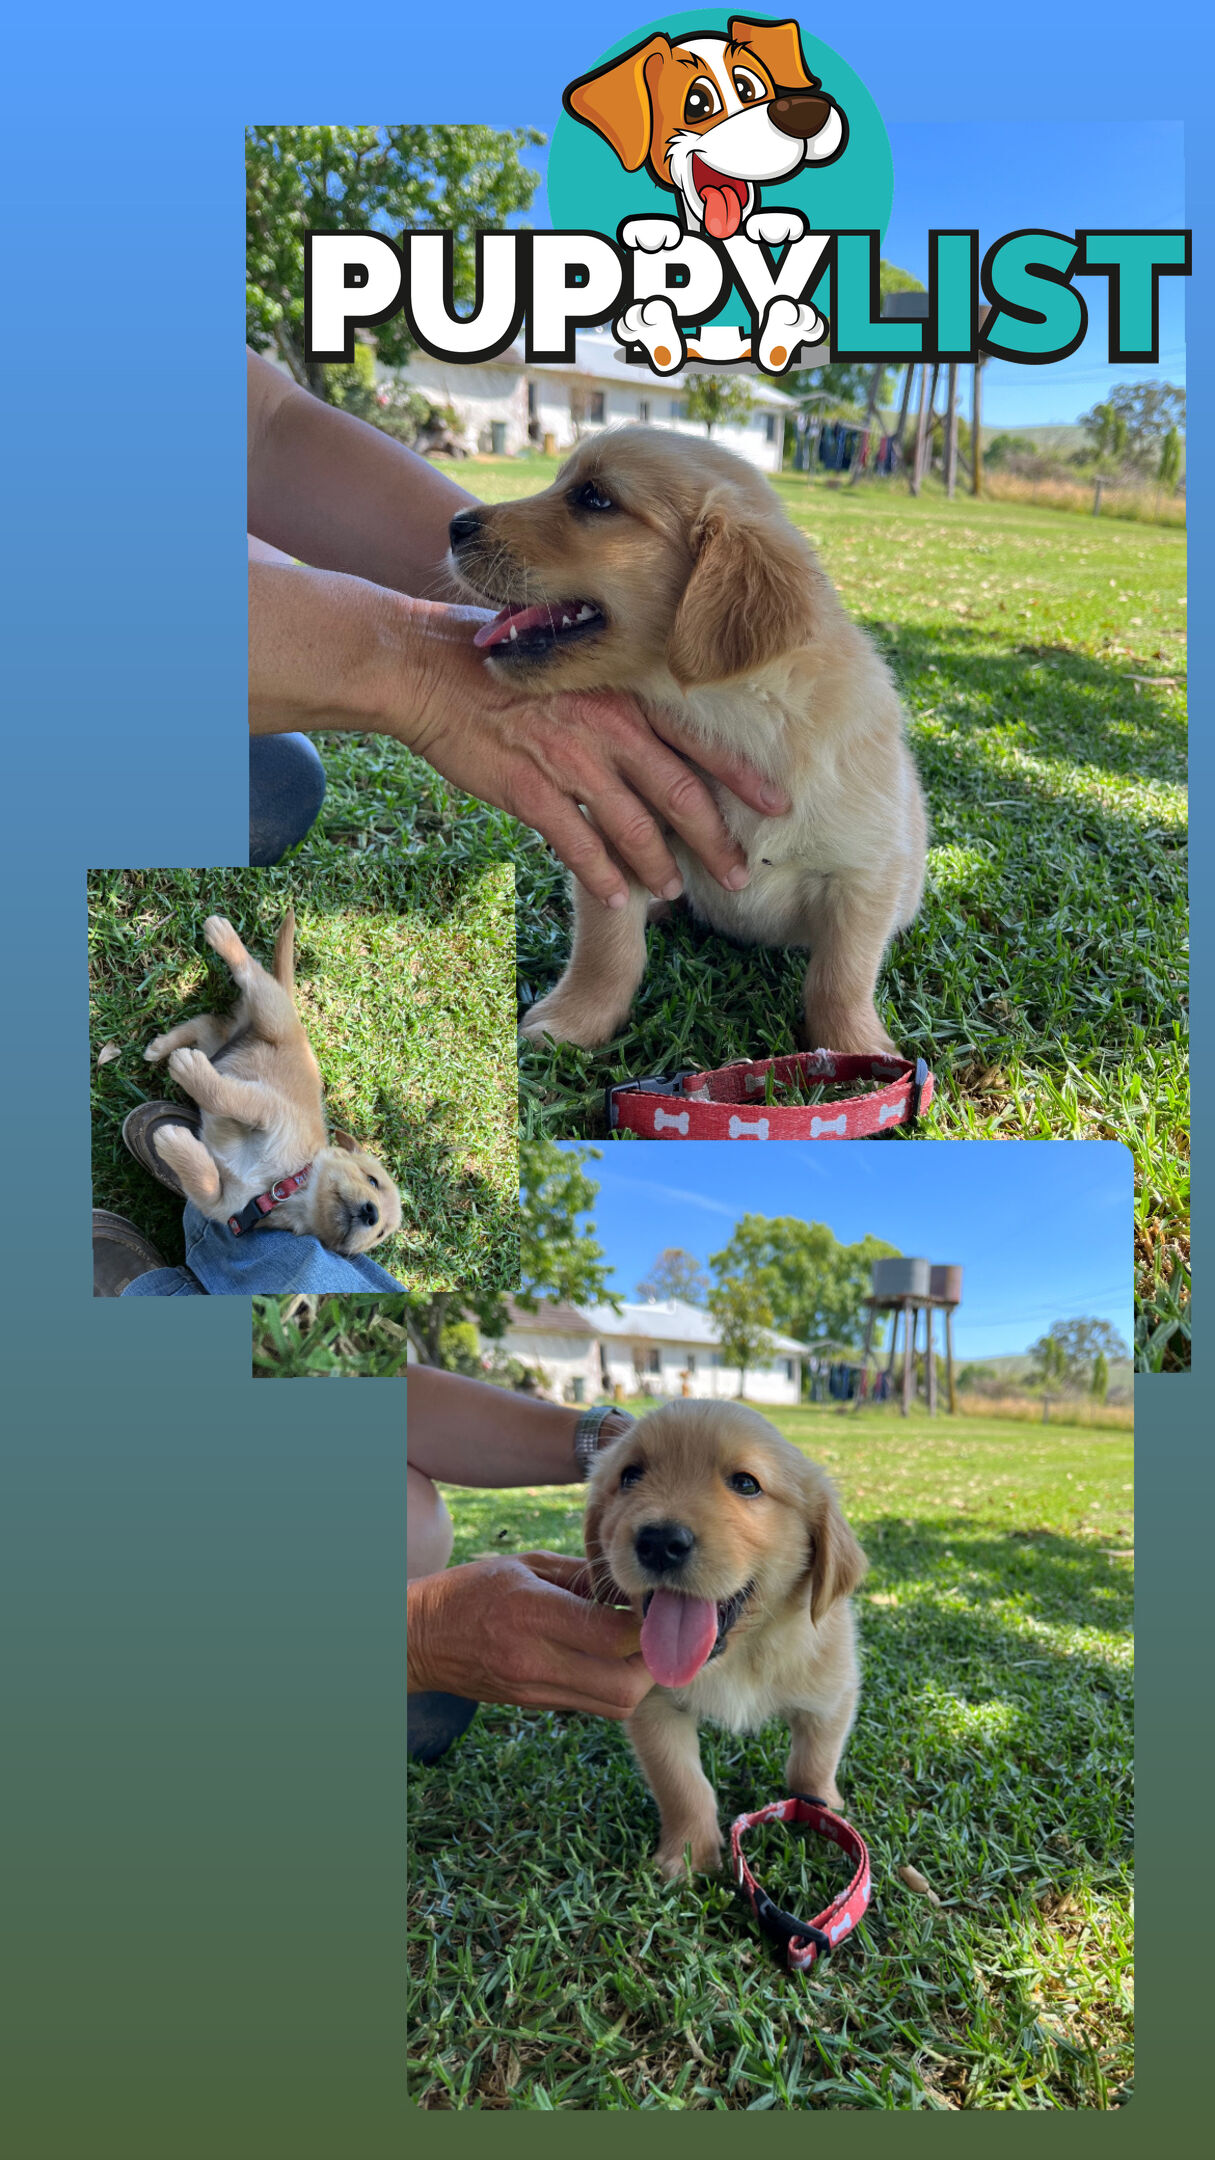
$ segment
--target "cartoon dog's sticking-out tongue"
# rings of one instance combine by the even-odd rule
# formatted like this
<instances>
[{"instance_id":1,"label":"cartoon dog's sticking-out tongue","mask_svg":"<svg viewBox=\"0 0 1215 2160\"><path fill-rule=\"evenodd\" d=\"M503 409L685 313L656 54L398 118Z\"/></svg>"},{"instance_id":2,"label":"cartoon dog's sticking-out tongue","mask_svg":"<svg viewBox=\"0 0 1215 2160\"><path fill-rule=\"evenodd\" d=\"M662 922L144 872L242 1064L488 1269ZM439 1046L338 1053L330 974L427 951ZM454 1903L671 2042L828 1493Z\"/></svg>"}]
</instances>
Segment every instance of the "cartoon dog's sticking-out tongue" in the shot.
<instances>
[{"instance_id":1,"label":"cartoon dog's sticking-out tongue","mask_svg":"<svg viewBox=\"0 0 1215 2160\"><path fill-rule=\"evenodd\" d=\"M715 1646L720 1622L717 1603L660 1589L652 1592L641 1630L641 1651L646 1668L659 1685L673 1688L687 1685L706 1663Z\"/></svg>"},{"instance_id":2,"label":"cartoon dog's sticking-out tongue","mask_svg":"<svg viewBox=\"0 0 1215 2160\"><path fill-rule=\"evenodd\" d=\"M740 227L750 190L748 182L718 172L697 154L692 159L692 179L703 205L705 227L712 238L723 240L731 238Z\"/></svg>"}]
</instances>

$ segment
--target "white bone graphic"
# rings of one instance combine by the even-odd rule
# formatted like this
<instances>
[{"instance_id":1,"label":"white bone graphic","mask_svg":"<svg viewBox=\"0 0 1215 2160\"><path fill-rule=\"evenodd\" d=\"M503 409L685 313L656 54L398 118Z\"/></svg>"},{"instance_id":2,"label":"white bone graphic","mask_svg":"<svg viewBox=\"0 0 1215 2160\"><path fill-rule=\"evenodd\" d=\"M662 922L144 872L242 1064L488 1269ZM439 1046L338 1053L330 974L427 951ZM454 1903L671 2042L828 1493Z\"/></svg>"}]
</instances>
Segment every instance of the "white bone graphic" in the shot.
<instances>
[{"instance_id":1,"label":"white bone graphic","mask_svg":"<svg viewBox=\"0 0 1215 2160\"><path fill-rule=\"evenodd\" d=\"M769 1135L769 1122L767 1118L760 1118L752 1124L744 1121L736 1115L732 1115L729 1121L729 1138L734 1139L744 1136L752 1136L760 1140L767 1140Z\"/></svg>"},{"instance_id":2,"label":"white bone graphic","mask_svg":"<svg viewBox=\"0 0 1215 2160\"><path fill-rule=\"evenodd\" d=\"M901 1119L906 1115L907 1105L906 1100L904 1099L892 1104L885 1104L881 1106L879 1113L879 1126L883 1125L890 1119Z\"/></svg>"},{"instance_id":3,"label":"white bone graphic","mask_svg":"<svg viewBox=\"0 0 1215 2160\"><path fill-rule=\"evenodd\" d=\"M748 1093L763 1091L767 1085L767 1074L752 1074L745 1075L745 1083Z\"/></svg>"},{"instance_id":4,"label":"white bone graphic","mask_svg":"<svg viewBox=\"0 0 1215 2160\"><path fill-rule=\"evenodd\" d=\"M667 375L681 368L686 357L685 343L671 300L658 296L645 301L632 303L613 324L614 334L625 345L639 343L645 348L653 370Z\"/></svg>"},{"instance_id":5,"label":"white bone graphic","mask_svg":"<svg viewBox=\"0 0 1215 2160\"><path fill-rule=\"evenodd\" d=\"M689 1124L689 1113L685 1111L675 1114L666 1113L658 1107L654 1114L654 1123L656 1132L668 1128L677 1130L683 1138L687 1136Z\"/></svg>"},{"instance_id":6,"label":"white bone graphic","mask_svg":"<svg viewBox=\"0 0 1215 2160\"><path fill-rule=\"evenodd\" d=\"M783 295L778 295L770 302L764 317L759 343L759 365L769 372L782 372L795 364L801 344L820 342L825 332L825 324L813 306L796 302Z\"/></svg>"},{"instance_id":7,"label":"white bone graphic","mask_svg":"<svg viewBox=\"0 0 1215 2160\"><path fill-rule=\"evenodd\" d=\"M825 1120L816 1116L812 1119L811 1128L811 1139L817 1138L822 1133L836 1132L841 1136L845 1135L847 1125L846 1114L841 1112L837 1118Z\"/></svg>"}]
</instances>

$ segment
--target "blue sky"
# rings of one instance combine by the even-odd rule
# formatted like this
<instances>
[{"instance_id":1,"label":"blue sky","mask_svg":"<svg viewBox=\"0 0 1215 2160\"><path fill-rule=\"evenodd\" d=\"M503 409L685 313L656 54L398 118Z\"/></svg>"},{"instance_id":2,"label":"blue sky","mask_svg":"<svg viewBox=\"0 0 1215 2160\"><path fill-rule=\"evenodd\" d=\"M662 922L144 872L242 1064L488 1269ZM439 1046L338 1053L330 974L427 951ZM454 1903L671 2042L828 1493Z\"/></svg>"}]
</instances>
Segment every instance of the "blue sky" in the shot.
<instances>
[{"instance_id":1,"label":"blue sky","mask_svg":"<svg viewBox=\"0 0 1215 2160\"><path fill-rule=\"evenodd\" d=\"M610 1145L588 1169L601 1188L594 1210L595 1231L612 1267L612 1288L629 1297L663 1247L682 1247L704 1261L726 1244L742 1214L793 1215L827 1223L842 1242L851 1243L872 1232L910 1254L965 1267L964 1298L955 1322L958 1355L969 1358L1021 1352L1056 1319L1088 1315L1107 1319L1130 1340L1132 1289L1132 1167L1129 1152L1114 1143L998 1142L765 1146L708 1142Z\"/></svg>"}]
</instances>

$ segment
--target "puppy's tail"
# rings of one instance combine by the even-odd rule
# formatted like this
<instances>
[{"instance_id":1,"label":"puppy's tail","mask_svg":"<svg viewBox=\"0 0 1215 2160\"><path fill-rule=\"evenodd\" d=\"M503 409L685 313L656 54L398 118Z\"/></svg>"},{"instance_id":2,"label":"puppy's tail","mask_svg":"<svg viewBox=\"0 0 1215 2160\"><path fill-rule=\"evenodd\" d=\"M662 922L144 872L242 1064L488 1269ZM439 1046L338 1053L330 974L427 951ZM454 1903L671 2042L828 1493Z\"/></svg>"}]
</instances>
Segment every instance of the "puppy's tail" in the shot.
<instances>
[{"instance_id":1,"label":"puppy's tail","mask_svg":"<svg viewBox=\"0 0 1215 2160\"><path fill-rule=\"evenodd\" d=\"M293 907L289 906L276 938L273 961L273 975L282 988L290 995L294 987L294 953L295 919Z\"/></svg>"}]
</instances>

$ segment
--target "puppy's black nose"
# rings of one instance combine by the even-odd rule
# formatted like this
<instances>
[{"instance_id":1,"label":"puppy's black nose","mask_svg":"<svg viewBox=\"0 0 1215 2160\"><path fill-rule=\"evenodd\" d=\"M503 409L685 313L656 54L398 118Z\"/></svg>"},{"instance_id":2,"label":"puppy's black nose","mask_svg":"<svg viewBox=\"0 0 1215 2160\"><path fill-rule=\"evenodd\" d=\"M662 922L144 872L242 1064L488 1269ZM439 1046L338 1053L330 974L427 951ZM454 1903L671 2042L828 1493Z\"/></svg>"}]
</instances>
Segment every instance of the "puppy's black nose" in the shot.
<instances>
[{"instance_id":1,"label":"puppy's black nose","mask_svg":"<svg viewBox=\"0 0 1215 2160\"><path fill-rule=\"evenodd\" d=\"M375 1204L367 1200L359 1210L359 1220L366 1226L373 1226L379 1221L379 1210Z\"/></svg>"},{"instance_id":2,"label":"puppy's black nose","mask_svg":"<svg viewBox=\"0 0 1215 2160\"><path fill-rule=\"evenodd\" d=\"M808 139L819 133L827 123L832 107L829 98L803 93L779 92L770 105L770 116L777 129L795 139Z\"/></svg>"},{"instance_id":3,"label":"puppy's black nose","mask_svg":"<svg viewBox=\"0 0 1215 2160\"><path fill-rule=\"evenodd\" d=\"M671 1572L682 1566L695 1546L694 1532L684 1524L669 1521L643 1526L635 1535L635 1549L637 1557L642 1566L655 1573Z\"/></svg>"},{"instance_id":4,"label":"puppy's black nose","mask_svg":"<svg viewBox=\"0 0 1215 2160\"><path fill-rule=\"evenodd\" d=\"M449 530L449 539L452 550L458 552L460 548L476 538L480 529L480 514L478 510L470 507L457 512L450 521Z\"/></svg>"}]
</instances>

